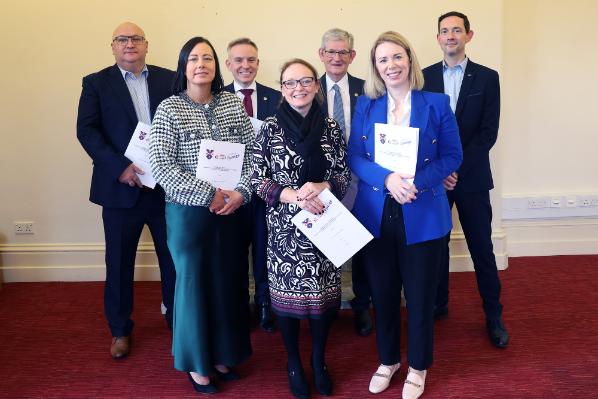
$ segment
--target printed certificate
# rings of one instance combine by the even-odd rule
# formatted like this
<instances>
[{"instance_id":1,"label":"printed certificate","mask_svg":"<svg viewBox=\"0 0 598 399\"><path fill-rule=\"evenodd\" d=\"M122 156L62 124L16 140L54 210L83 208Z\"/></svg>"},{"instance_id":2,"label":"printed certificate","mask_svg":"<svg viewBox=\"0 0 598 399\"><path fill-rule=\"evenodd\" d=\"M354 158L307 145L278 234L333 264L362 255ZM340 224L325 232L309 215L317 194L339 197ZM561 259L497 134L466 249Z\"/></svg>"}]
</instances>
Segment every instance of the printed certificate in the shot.
<instances>
[{"instance_id":1,"label":"printed certificate","mask_svg":"<svg viewBox=\"0 0 598 399\"><path fill-rule=\"evenodd\" d=\"M250 119L252 126L256 135L258 134L264 122L263 121L256 118L251 117L248 119Z\"/></svg>"},{"instance_id":2,"label":"printed certificate","mask_svg":"<svg viewBox=\"0 0 598 399\"><path fill-rule=\"evenodd\" d=\"M389 170L403 174L415 176L417 161L419 132L419 128L407 127L389 124L385 124L375 123L375 162ZM413 184L413 179L406 179L411 184Z\"/></svg>"},{"instance_id":3,"label":"printed certificate","mask_svg":"<svg viewBox=\"0 0 598 399\"><path fill-rule=\"evenodd\" d=\"M153 177L149 160L149 137L151 126L141 122L138 122L132 137L128 145L124 155L136 165L144 171L144 174L138 174L139 179L143 185L153 189L157 183L156 182Z\"/></svg>"},{"instance_id":4,"label":"printed certificate","mask_svg":"<svg viewBox=\"0 0 598 399\"><path fill-rule=\"evenodd\" d=\"M297 227L336 267L340 267L370 241L374 238L369 232L342 204L327 188L318 195L325 205L324 215L315 215L303 209L291 219Z\"/></svg>"},{"instance_id":5,"label":"printed certificate","mask_svg":"<svg viewBox=\"0 0 598 399\"><path fill-rule=\"evenodd\" d=\"M239 182L241 175L245 149L245 144L227 142L204 139L201 142L196 173L196 177L209 182L215 187L228 190L232 190L236 188Z\"/></svg>"}]
</instances>

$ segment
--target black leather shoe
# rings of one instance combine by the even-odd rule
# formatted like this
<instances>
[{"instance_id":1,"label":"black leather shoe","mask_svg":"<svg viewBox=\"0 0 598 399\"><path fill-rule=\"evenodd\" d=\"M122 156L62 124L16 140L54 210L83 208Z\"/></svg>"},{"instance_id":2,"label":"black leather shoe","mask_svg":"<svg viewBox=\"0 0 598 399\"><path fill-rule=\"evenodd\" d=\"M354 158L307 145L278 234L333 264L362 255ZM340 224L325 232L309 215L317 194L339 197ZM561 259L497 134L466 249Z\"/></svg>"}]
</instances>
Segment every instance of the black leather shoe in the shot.
<instances>
[{"instance_id":1,"label":"black leather shoe","mask_svg":"<svg viewBox=\"0 0 598 399\"><path fill-rule=\"evenodd\" d=\"M442 306L435 306L434 309L434 320L442 320L447 318L448 316L448 307L449 306L446 305Z\"/></svg>"},{"instance_id":2,"label":"black leather shoe","mask_svg":"<svg viewBox=\"0 0 598 399\"><path fill-rule=\"evenodd\" d=\"M259 324L262 329L267 332L274 332L276 328L275 322L272 314L271 309L270 303L264 303L257 306L258 312Z\"/></svg>"},{"instance_id":3,"label":"black leather shoe","mask_svg":"<svg viewBox=\"0 0 598 399\"><path fill-rule=\"evenodd\" d=\"M332 396L332 382L326 365L321 365L317 367L314 366L313 359L311 359L311 366L313 371L314 383L317 391L320 395L327 396Z\"/></svg>"},{"instance_id":4,"label":"black leather shoe","mask_svg":"<svg viewBox=\"0 0 598 399\"><path fill-rule=\"evenodd\" d=\"M369 335L372 331L373 327L373 323L369 312L366 308L366 310L354 310L354 327L357 334L364 337Z\"/></svg>"},{"instance_id":5,"label":"black leather shoe","mask_svg":"<svg viewBox=\"0 0 598 399\"><path fill-rule=\"evenodd\" d=\"M192 373L187 373L188 377L192 384L195 391L200 392L198 393L210 394L217 393L218 391L217 387L211 381L206 385L198 384L193 378L191 374Z\"/></svg>"},{"instance_id":6,"label":"black leather shoe","mask_svg":"<svg viewBox=\"0 0 598 399\"><path fill-rule=\"evenodd\" d=\"M215 373L217 377L219 380L228 382L229 381L235 381L241 379L240 375L231 368L229 368L229 371L225 373L218 370L218 369L214 368Z\"/></svg>"},{"instance_id":7,"label":"black leather shoe","mask_svg":"<svg viewBox=\"0 0 598 399\"><path fill-rule=\"evenodd\" d=\"M503 349L507 348L509 343L509 336L504 325L504 323L501 317L495 319L487 319L486 324L489 338L492 344L497 347Z\"/></svg>"},{"instance_id":8,"label":"black leather shoe","mask_svg":"<svg viewBox=\"0 0 598 399\"><path fill-rule=\"evenodd\" d=\"M309 386L304 373L303 369L296 371L289 371L287 364L288 379L291 392L295 398L300 399L308 399L310 394L309 390Z\"/></svg>"}]
</instances>

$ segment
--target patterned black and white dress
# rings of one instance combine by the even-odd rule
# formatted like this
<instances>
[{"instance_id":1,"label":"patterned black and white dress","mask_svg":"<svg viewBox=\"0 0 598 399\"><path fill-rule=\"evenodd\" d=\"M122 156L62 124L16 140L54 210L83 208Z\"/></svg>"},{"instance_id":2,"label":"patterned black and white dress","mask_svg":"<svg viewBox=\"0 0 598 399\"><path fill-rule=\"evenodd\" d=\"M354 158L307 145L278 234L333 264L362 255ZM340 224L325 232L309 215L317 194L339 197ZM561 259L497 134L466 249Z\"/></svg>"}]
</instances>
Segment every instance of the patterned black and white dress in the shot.
<instances>
[{"instance_id":1,"label":"patterned black and white dress","mask_svg":"<svg viewBox=\"0 0 598 399\"><path fill-rule=\"evenodd\" d=\"M301 210L297 205L280 203L280 194L285 187L298 189L299 172L305 160L294 151L295 144L283 131L274 116L266 119L255 141L253 152L253 168L252 185L255 192L267 203L267 223L268 227L267 262L272 309L279 315L300 318L319 318L325 313L338 310L341 298L341 270L333 265L291 222L292 217ZM346 162L346 146L342 132L335 120L331 118L326 118L325 128L321 138L321 145L328 166L325 175L325 180L329 182L333 193L340 199L344 196L350 181L350 171Z\"/></svg>"}]
</instances>

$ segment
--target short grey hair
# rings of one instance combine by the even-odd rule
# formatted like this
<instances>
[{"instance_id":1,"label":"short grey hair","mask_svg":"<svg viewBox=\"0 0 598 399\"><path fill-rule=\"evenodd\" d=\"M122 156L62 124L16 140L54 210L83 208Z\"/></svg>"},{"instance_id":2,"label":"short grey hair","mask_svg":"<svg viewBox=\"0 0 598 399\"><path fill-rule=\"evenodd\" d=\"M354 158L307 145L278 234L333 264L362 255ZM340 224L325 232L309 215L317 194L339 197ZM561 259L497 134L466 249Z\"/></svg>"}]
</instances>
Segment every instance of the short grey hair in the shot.
<instances>
[{"instance_id":1,"label":"short grey hair","mask_svg":"<svg viewBox=\"0 0 598 399\"><path fill-rule=\"evenodd\" d=\"M347 42L349 46L349 50L353 50L354 42L354 38L352 34L344 30L337 28L332 28L324 33L322 37L321 46L322 49L325 49L326 43L332 41L342 40Z\"/></svg>"}]
</instances>

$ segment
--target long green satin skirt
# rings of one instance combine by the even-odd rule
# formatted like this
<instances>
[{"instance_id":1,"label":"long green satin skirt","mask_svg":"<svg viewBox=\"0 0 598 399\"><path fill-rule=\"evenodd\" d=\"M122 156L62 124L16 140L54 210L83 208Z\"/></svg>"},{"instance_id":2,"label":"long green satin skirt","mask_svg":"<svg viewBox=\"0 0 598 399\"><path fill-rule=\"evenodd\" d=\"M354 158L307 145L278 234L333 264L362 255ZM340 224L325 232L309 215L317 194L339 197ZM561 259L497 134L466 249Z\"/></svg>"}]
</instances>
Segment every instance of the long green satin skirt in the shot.
<instances>
[{"instance_id":1,"label":"long green satin skirt","mask_svg":"<svg viewBox=\"0 0 598 399\"><path fill-rule=\"evenodd\" d=\"M176 281L174 301L172 354L174 358L174 368L183 371L195 371L202 375L209 375L216 364L234 366L247 359L251 354L246 284L243 279L247 279L247 250L244 246L241 215L239 212L228 216L220 216L213 214L205 207L194 207L168 203L166 206L167 240L176 270Z\"/></svg>"}]
</instances>

